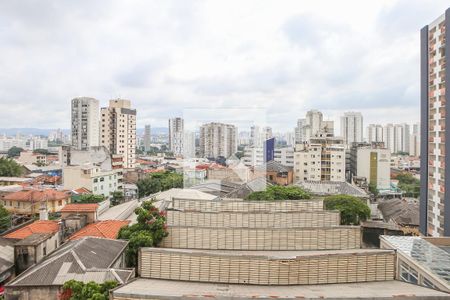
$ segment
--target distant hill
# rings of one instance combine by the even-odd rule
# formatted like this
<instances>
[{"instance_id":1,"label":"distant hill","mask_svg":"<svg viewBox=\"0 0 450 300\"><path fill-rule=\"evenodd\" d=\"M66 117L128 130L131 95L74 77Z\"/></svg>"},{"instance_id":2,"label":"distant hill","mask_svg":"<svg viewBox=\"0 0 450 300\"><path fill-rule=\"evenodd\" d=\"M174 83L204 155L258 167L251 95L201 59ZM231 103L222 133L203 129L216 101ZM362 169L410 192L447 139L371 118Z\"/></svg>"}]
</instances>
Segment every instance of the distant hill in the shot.
<instances>
[{"instance_id":1,"label":"distant hill","mask_svg":"<svg viewBox=\"0 0 450 300\"><path fill-rule=\"evenodd\" d=\"M53 129L31 128L0 128L0 135L6 134L6 135L10 136L14 136L18 133L22 134L23 135L41 135L48 136L50 132L57 130L58 129ZM151 130L152 135L165 134L169 133L168 132L168 128L164 127L152 127ZM143 135L144 133L144 128L138 128L137 130L137 134L139 135ZM66 134L70 134L70 129L60 129Z\"/></svg>"},{"instance_id":2,"label":"distant hill","mask_svg":"<svg viewBox=\"0 0 450 300\"><path fill-rule=\"evenodd\" d=\"M13 136L17 134L18 133L25 135L41 135L48 136L49 133L58 129L52 129L32 128L0 128L0 133L1 135L5 134L9 136ZM70 129L60 129L66 134L70 133Z\"/></svg>"}]
</instances>

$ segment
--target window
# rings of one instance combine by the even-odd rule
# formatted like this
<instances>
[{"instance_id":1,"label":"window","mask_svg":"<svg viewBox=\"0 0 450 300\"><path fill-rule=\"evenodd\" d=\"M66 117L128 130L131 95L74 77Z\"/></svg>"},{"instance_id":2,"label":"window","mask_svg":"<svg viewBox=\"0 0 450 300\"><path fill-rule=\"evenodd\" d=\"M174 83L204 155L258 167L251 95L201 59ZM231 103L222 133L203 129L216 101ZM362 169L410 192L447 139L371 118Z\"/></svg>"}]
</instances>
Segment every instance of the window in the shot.
<instances>
[{"instance_id":1,"label":"window","mask_svg":"<svg viewBox=\"0 0 450 300\"><path fill-rule=\"evenodd\" d=\"M46 256L47 255L46 246L43 246L43 256Z\"/></svg>"},{"instance_id":2,"label":"window","mask_svg":"<svg viewBox=\"0 0 450 300\"><path fill-rule=\"evenodd\" d=\"M62 206L62 200L59 200L58 202L58 206Z\"/></svg>"},{"instance_id":3,"label":"window","mask_svg":"<svg viewBox=\"0 0 450 300\"><path fill-rule=\"evenodd\" d=\"M400 266L400 276L403 281L409 282L414 284L418 284L418 275L417 271L412 268L404 263L401 263Z\"/></svg>"}]
</instances>

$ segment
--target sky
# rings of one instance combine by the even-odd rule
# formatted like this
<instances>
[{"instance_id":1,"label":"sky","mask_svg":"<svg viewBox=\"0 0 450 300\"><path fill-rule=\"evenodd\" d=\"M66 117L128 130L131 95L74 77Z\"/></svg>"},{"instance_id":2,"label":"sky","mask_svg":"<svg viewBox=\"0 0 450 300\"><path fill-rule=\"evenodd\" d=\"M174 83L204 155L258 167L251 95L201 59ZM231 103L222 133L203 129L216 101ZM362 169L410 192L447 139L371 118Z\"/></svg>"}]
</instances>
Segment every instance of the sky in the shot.
<instances>
[{"instance_id":1,"label":"sky","mask_svg":"<svg viewBox=\"0 0 450 300\"><path fill-rule=\"evenodd\" d=\"M192 116L191 111L205 112L212 111L221 116L221 110L233 111L250 120L263 119L276 131L290 131L309 109L318 109L339 128L339 117L345 111L359 111L363 113L365 126L371 123L406 122L411 123L419 121L419 31L423 26L432 22L449 7L448 1L435 0L309 1L294 0L160 1L89 1L0 0L0 127L70 128L70 102L73 97L86 96L99 99L102 107L107 105L109 99L118 98L130 99L137 110L138 128L150 123L154 127L167 127L167 118L186 115ZM264 116L253 116L256 110Z\"/></svg>"}]
</instances>

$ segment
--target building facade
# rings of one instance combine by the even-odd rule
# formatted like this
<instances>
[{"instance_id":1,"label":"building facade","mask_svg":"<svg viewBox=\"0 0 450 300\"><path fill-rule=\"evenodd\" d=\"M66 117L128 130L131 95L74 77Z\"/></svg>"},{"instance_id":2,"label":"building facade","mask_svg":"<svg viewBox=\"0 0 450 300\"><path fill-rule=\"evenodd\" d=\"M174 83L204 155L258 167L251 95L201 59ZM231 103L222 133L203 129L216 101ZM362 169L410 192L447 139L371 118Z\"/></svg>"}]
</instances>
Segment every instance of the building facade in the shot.
<instances>
[{"instance_id":1,"label":"building facade","mask_svg":"<svg viewBox=\"0 0 450 300\"><path fill-rule=\"evenodd\" d=\"M421 29L421 149L422 155L421 162L420 228L421 234L433 236L450 236L450 168L446 168L450 154L450 147L448 143L450 139L450 130L445 130L450 127L450 117L449 112L446 108L447 98L446 87L450 80L450 72L446 68L446 53L450 47L450 29L450 12L448 8L445 13L430 24Z\"/></svg>"},{"instance_id":2,"label":"building facade","mask_svg":"<svg viewBox=\"0 0 450 300\"><path fill-rule=\"evenodd\" d=\"M353 143L359 143L363 141L363 115L359 112L345 112L341 119L341 137L343 137L345 144L350 145Z\"/></svg>"},{"instance_id":3,"label":"building facade","mask_svg":"<svg viewBox=\"0 0 450 300\"><path fill-rule=\"evenodd\" d=\"M322 136L311 139L309 143L297 144L295 148L294 157L294 182L309 181L345 181L345 166L346 162L345 157L345 148L342 139Z\"/></svg>"},{"instance_id":4,"label":"building facade","mask_svg":"<svg viewBox=\"0 0 450 300\"><path fill-rule=\"evenodd\" d=\"M383 140L383 129L382 125L378 124L370 124L367 128L367 142L369 143L378 142L382 142Z\"/></svg>"},{"instance_id":5,"label":"building facade","mask_svg":"<svg viewBox=\"0 0 450 300\"><path fill-rule=\"evenodd\" d=\"M118 154L122 155L124 168L129 169L135 168L136 164L136 110L131 108L131 100L115 99L109 101L109 107L105 107L101 109L101 130L100 135L101 145L106 147L112 154Z\"/></svg>"},{"instance_id":6,"label":"building facade","mask_svg":"<svg viewBox=\"0 0 450 300\"><path fill-rule=\"evenodd\" d=\"M227 158L236 153L237 149L236 137L237 131L235 125L220 123L213 122L205 124L200 127L200 152L202 157L207 158L216 158L220 156Z\"/></svg>"},{"instance_id":7,"label":"building facade","mask_svg":"<svg viewBox=\"0 0 450 300\"><path fill-rule=\"evenodd\" d=\"M86 97L81 97L72 99L71 120L71 138L72 146L80 150L85 150L93 146L99 146L99 102L97 99Z\"/></svg>"},{"instance_id":8,"label":"building facade","mask_svg":"<svg viewBox=\"0 0 450 300\"><path fill-rule=\"evenodd\" d=\"M149 125L145 125L144 134L143 142L144 144L144 151L147 152L151 150L151 126Z\"/></svg>"},{"instance_id":9,"label":"building facade","mask_svg":"<svg viewBox=\"0 0 450 300\"><path fill-rule=\"evenodd\" d=\"M366 177L368 184L372 184L379 190L390 190L390 151L387 149L379 148L375 148L368 146L370 147L361 147L357 148L357 155L356 176L361 177Z\"/></svg>"},{"instance_id":10,"label":"building facade","mask_svg":"<svg viewBox=\"0 0 450 300\"><path fill-rule=\"evenodd\" d=\"M169 137L168 135L169 141L169 149L174 155L178 156L183 154L184 144L184 120L179 117L175 117L177 118L173 118L169 119Z\"/></svg>"}]
</instances>

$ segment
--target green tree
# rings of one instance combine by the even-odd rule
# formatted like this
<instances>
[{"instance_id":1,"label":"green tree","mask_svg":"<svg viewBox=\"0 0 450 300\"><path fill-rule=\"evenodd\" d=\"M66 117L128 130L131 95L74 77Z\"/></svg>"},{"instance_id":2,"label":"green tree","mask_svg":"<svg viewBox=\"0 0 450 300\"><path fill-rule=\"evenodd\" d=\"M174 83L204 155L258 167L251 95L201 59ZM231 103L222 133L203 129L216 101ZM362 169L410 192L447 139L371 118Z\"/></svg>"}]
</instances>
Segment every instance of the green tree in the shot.
<instances>
[{"instance_id":1,"label":"green tree","mask_svg":"<svg viewBox=\"0 0 450 300\"><path fill-rule=\"evenodd\" d=\"M144 197L158 192L167 190L173 188L183 188L183 175L175 173L166 171L167 172L160 172L154 173L140 180L138 180L137 184L139 192L139 197Z\"/></svg>"},{"instance_id":2,"label":"green tree","mask_svg":"<svg viewBox=\"0 0 450 300\"><path fill-rule=\"evenodd\" d=\"M248 200L264 200L268 201L275 200L293 200L310 199L311 195L306 191L299 187L295 186L278 186L274 185L272 186L268 186L265 191L260 191L249 194L246 198Z\"/></svg>"},{"instance_id":3,"label":"green tree","mask_svg":"<svg viewBox=\"0 0 450 300\"><path fill-rule=\"evenodd\" d=\"M420 182L421 181L416 178L410 173L406 172L402 172L395 177L399 181L398 186L403 192L406 197L411 197L418 198L420 194Z\"/></svg>"},{"instance_id":4,"label":"green tree","mask_svg":"<svg viewBox=\"0 0 450 300\"><path fill-rule=\"evenodd\" d=\"M50 152L46 149L37 149L33 150L33 153L37 154L48 155L49 153Z\"/></svg>"},{"instance_id":5,"label":"green tree","mask_svg":"<svg viewBox=\"0 0 450 300\"><path fill-rule=\"evenodd\" d=\"M0 233L10 228L11 226L11 217L9 212L5 209L3 205L0 204Z\"/></svg>"},{"instance_id":6,"label":"green tree","mask_svg":"<svg viewBox=\"0 0 450 300\"><path fill-rule=\"evenodd\" d=\"M119 238L129 240L129 243L126 252L126 262L129 267L135 267L137 264L137 255L139 247L145 247L158 246L164 237L168 235L166 223L166 212L161 212L154 206L152 201L144 201L141 206L135 209L135 213L137 216L137 223L130 226L122 227L119 233Z\"/></svg>"},{"instance_id":7,"label":"green tree","mask_svg":"<svg viewBox=\"0 0 450 300\"><path fill-rule=\"evenodd\" d=\"M76 202L81 203L98 203L104 201L104 196L100 195L88 194L82 194Z\"/></svg>"},{"instance_id":8,"label":"green tree","mask_svg":"<svg viewBox=\"0 0 450 300\"><path fill-rule=\"evenodd\" d=\"M375 183L370 183L369 186L369 191L376 197L378 196L379 192L377 188Z\"/></svg>"},{"instance_id":9,"label":"green tree","mask_svg":"<svg viewBox=\"0 0 450 300\"><path fill-rule=\"evenodd\" d=\"M22 167L17 163L13 160L8 158L0 158L0 176L5 177L17 177L22 175Z\"/></svg>"},{"instance_id":10,"label":"green tree","mask_svg":"<svg viewBox=\"0 0 450 300\"><path fill-rule=\"evenodd\" d=\"M65 282L63 286L63 290L61 294L60 299L65 300L105 300L109 299L109 290L114 288L119 284L115 281L106 281L100 284L93 281L86 283L79 281L74 280L70 280Z\"/></svg>"},{"instance_id":11,"label":"green tree","mask_svg":"<svg viewBox=\"0 0 450 300\"><path fill-rule=\"evenodd\" d=\"M111 205L113 206L117 205L123 202L125 198L123 192L121 191L116 191L112 193Z\"/></svg>"},{"instance_id":12,"label":"green tree","mask_svg":"<svg viewBox=\"0 0 450 300\"><path fill-rule=\"evenodd\" d=\"M334 196L329 196L324 199L324 205L327 210L336 210L340 211L341 217L341 225L359 225L361 221L367 220L370 216L370 209L366 203L361 199L353 196L347 195L332 195Z\"/></svg>"},{"instance_id":13,"label":"green tree","mask_svg":"<svg viewBox=\"0 0 450 300\"><path fill-rule=\"evenodd\" d=\"M24 152L24 149L19 147L13 146L15 147L11 147L8 151L7 154L9 158L18 157L23 150Z\"/></svg>"}]
</instances>

